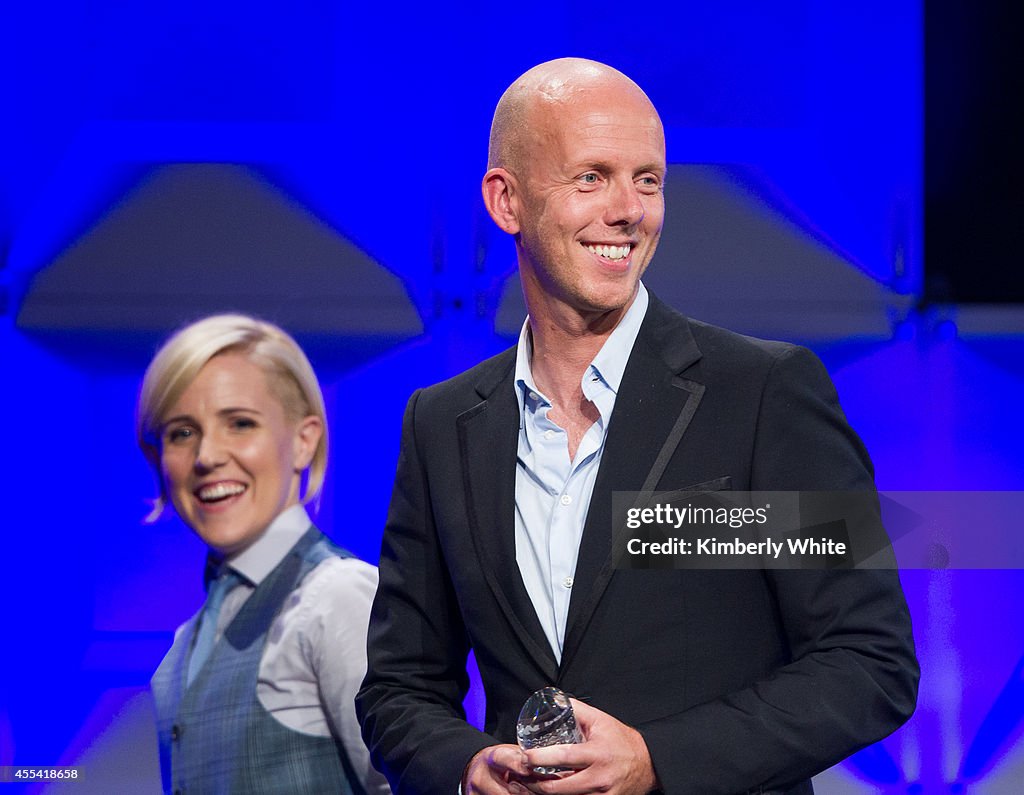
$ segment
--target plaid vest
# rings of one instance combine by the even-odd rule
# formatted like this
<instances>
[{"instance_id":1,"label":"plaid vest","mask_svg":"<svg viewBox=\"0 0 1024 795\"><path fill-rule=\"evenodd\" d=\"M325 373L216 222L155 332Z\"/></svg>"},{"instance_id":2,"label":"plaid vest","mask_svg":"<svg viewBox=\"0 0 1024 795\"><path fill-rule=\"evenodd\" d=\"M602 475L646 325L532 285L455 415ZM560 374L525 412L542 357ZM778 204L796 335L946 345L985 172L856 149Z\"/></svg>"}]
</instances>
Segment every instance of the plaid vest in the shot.
<instances>
[{"instance_id":1,"label":"plaid vest","mask_svg":"<svg viewBox=\"0 0 1024 795\"><path fill-rule=\"evenodd\" d=\"M185 793L315 793L323 792L358 793L364 792L340 743L332 737L309 736L286 728L268 713L257 698L257 676L267 634L289 595L316 565L333 555L350 558L350 554L332 543L312 526L250 596L213 649L208 660L190 686L186 686L189 653L198 625L193 617L154 674L151 684L156 707L164 792Z\"/></svg>"}]
</instances>

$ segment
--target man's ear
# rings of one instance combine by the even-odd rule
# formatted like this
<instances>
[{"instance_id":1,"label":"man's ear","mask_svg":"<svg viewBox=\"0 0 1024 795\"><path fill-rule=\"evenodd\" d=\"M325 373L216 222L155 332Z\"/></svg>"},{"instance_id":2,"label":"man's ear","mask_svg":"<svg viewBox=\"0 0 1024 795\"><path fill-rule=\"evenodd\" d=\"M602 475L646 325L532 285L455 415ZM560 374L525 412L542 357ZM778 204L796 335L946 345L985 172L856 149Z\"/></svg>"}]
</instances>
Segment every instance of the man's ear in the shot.
<instances>
[{"instance_id":1,"label":"man's ear","mask_svg":"<svg viewBox=\"0 0 1024 795\"><path fill-rule=\"evenodd\" d=\"M520 229L518 217L517 184L514 176L504 168L496 167L487 171L483 178L482 185L483 200L489 214L496 224L505 232L511 235L517 235Z\"/></svg>"}]
</instances>

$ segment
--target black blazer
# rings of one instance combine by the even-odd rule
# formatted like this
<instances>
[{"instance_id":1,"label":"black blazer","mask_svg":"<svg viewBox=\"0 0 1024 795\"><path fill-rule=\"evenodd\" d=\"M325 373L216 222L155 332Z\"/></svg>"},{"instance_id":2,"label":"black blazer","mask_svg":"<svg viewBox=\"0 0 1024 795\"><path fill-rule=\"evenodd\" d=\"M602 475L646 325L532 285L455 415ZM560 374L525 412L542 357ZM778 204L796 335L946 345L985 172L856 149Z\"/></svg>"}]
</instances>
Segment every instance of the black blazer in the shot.
<instances>
[{"instance_id":1,"label":"black blazer","mask_svg":"<svg viewBox=\"0 0 1024 795\"><path fill-rule=\"evenodd\" d=\"M915 707L918 673L907 606L895 570L770 571L616 570L611 561L612 492L730 487L736 490L873 490L872 468L863 445L845 421L830 379L816 356L797 346L748 338L687 319L652 297L618 392L579 554L561 664L556 664L517 569L514 544L514 490L519 418L513 381L515 350L507 351L450 380L413 394L405 414L401 452L380 561L380 582L371 619L368 674L356 702L374 763L385 771L396 792L455 795L464 767L476 751L495 742L515 742L515 720L527 695L552 683L641 731L665 793L810 792L809 777L895 730ZM466 655L473 649L487 695L485 735L465 723L461 703L467 686Z\"/></svg>"}]
</instances>

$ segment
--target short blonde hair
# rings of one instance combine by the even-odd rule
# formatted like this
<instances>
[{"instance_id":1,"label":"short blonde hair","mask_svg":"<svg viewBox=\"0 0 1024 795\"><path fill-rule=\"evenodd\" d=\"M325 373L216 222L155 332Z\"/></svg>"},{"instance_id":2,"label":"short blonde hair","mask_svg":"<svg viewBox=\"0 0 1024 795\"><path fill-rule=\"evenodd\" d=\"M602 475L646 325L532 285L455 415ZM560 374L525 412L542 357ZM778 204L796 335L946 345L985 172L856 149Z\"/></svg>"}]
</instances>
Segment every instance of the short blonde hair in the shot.
<instances>
[{"instance_id":1,"label":"short blonde hair","mask_svg":"<svg viewBox=\"0 0 1024 795\"><path fill-rule=\"evenodd\" d=\"M306 503L318 497L324 481L328 451L328 432L324 400L315 372L303 351L291 336L273 324L240 314L224 314L207 317L184 327L167 340L154 357L144 376L136 408L136 432L139 446L155 472L160 486L160 493L146 521L155 521L163 512L168 501L161 472L161 437L163 417L212 358L225 353L242 353L263 370L267 377L270 389L291 419L297 420L311 415L318 417L323 425L323 432L310 464L301 502Z\"/></svg>"}]
</instances>

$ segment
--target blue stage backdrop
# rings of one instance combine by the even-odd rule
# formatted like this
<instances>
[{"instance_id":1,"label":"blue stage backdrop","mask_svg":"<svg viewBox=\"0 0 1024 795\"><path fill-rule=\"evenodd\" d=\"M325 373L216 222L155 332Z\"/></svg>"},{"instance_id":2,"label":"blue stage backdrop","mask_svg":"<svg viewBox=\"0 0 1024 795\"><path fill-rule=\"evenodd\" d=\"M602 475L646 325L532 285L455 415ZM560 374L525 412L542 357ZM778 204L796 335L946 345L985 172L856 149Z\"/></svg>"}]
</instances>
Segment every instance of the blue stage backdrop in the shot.
<instances>
[{"instance_id":1,"label":"blue stage backdrop","mask_svg":"<svg viewBox=\"0 0 1024 795\"><path fill-rule=\"evenodd\" d=\"M201 604L202 545L175 519L142 525L155 486L132 437L133 408L141 374L160 339L186 321L214 311L245 310L285 325L310 352L327 394L333 459L317 522L339 542L375 563L395 468L402 410L412 389L448 377L511 343L525 317L512 248L486 216L479 195L490 115L504 86L534 63L564 54L598 58L635 77L663 113L670 161L666 231L646 283L682 312L745 332L803 342L821 354L888 490L1019 490L1023 481L1024 342L1020 308L922 307L922 2L658 2L637 6L574 0L466 5L336 2L151 4L101 1L6 9L0 40L5 139L0 176L0 359L3 367L2 548L3 652L0 656L0 764L82 764L87 777L73 792L153 792L158 773L146 684L178 625ZM905 729L817 779L824 793L919 792L1018 793L1024 780L1024 576L1013 570L904 572L923 669L920 708ZM466 704L479 717L480 694Z\"/></svg>"}]
</instances>

